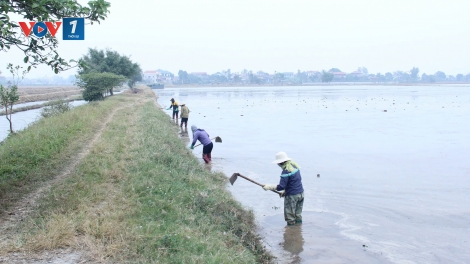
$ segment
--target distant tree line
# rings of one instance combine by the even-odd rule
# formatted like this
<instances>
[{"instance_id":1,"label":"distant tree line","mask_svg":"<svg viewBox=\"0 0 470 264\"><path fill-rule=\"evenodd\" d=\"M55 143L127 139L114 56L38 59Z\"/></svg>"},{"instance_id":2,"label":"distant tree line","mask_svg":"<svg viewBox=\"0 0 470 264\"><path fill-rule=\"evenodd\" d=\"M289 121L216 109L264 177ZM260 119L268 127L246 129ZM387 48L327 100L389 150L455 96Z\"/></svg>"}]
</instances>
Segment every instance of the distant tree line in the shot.
<instances>
[{"instance_id":1,"label":"distant tree line","mask_svg":"<svg viewBox=\"0 0 470 264\"><path fill-rule=\"evenodd\" d=\"M433 74L420 73L419 68L414 67L408 71L399 71L373 74L369 72L367 68L363 67L359 67L356 71L350 73L346 73L337 68L332 68L326 72L326 70L313 72L299 70L295 73L285 73L277 72L274 74L268 74L260 71L256 73L250 70L244 70L238 73L231 73L230 69L212 74L191 74L183 70L179 70L178 75L178 81L174 82L176 84L267 84L288 84L317 83L321 82L325 83L336 82L361 82L384 83L425 83L448 82L470 82L470 74L446 75L443 71L438 71Z\"/></svg>"}]
</instances>

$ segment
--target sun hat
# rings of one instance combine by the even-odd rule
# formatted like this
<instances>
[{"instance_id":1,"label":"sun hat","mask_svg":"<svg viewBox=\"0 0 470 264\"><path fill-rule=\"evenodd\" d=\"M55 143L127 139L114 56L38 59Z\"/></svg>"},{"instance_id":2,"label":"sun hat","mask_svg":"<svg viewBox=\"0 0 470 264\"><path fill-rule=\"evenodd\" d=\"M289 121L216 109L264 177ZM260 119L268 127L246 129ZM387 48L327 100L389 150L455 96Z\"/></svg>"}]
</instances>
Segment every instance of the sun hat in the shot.
<instances>
[{"instance_id":1,"label":"sun hat","mask_svg":"<svg viewBox=\"0 0 470 264\"><path fill-rule=\"evenodd\" d=\"M272 163L278 164L286 161L291 160L291 158L288 158L287 154L286 153L281 151L276 154L276 158Z\"/></svg>"}]
</instances>

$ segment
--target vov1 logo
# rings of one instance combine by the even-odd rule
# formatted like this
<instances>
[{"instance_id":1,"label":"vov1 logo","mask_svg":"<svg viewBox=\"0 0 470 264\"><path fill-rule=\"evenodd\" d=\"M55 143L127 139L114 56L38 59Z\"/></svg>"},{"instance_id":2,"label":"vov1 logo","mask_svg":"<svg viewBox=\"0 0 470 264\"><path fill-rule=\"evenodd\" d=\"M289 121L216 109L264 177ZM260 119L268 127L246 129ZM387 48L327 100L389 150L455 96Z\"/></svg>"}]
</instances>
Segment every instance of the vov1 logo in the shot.
<instances>
[{"instance_id":1,"label":"vov1 logo","mask_svg":"<svg viewBox=\"0 0 470 264\"><path fill-rule=\"evenodd\" d=\"M84 40L85 34L85 23L84 18L63 18L61 23L60 21L56 22L18 22L25 36L28 37L32 32L36 37L41 38L45 36L49 32L53 38L56 34L61 25L63 24L62 30L63 34L63 40Z\"/></svg>"}]
</instances>

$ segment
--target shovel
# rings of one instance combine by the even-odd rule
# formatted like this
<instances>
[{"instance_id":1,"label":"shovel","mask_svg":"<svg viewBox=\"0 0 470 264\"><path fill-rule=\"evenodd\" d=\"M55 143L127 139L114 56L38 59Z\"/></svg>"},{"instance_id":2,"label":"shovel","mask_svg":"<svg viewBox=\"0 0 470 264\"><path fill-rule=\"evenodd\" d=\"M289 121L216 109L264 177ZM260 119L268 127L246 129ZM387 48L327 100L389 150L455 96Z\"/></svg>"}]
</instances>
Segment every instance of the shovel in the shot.
<instances>
[{"instance_id":1,"label":"shovel","mask_svg":"<svg viewBox=\"0 0 470 264\"><path fill-rule=\"evenodd\" d=\"M210 139L213 140L215 139L215 142L222 143L222 139L218 136L217 137ZM194 146L195 147L196 147L200 145L201 145L201 143Z\"/></svg>"},{"instance_id":2,"label":"shovel","mask_svg":"<svg viewBox=\"0 0 470 264\"><path fill-rule=\"evenodd\" d=\"M264 185L257 182L248 178L248 177L242 175L238 173L234 173L230 178L229 180L232 185L233 185L236 180L237 180L238 176L243 178L262 187L264 186ZM280 192L273 190L270 191L277 193L281 198L283 194Z\"/></svg>"}]
</instances>

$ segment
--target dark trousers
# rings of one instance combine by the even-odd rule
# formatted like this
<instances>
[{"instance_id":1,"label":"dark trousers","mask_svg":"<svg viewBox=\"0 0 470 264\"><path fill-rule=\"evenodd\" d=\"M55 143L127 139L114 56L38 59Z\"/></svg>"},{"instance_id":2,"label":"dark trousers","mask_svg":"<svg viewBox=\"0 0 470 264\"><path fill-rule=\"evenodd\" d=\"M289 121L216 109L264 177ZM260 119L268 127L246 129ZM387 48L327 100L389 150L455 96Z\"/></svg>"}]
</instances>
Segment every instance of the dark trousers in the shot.
<instances>
[{"instance_id":1,"label":"dark trousers","mask_svg":"<svg viewBox=\"0 0 470 264\"><path fill-rule=\"evenodd\" d=\"M185 124L185 128L186 126L187 128L188 118L181 118L181 125L180 125L182 128L183 124Z\"/></svg>"},{"instance_id":2,"label":"dark trousers","mask_svg":"<svg viewBox=\"0 0 470 264\"><path fill-rule=\"evenodd\" d=\"M211 143L203 147L203 158L206 163L209 163L211 160L211 153L213 148L213 144L211 141Z\"/></svg>"},{"instance_id":3,"label":"dark trousers","mask_svg":"<svg viewBox=\"0 0 470 264\"><path fill-rule=\"evenodd\" d=\"M175 119L175 115L176 115L176 119L178 119L178 113L180 112L176 111L173 111L173 119Z\"/></svg>"}]
</instances>

